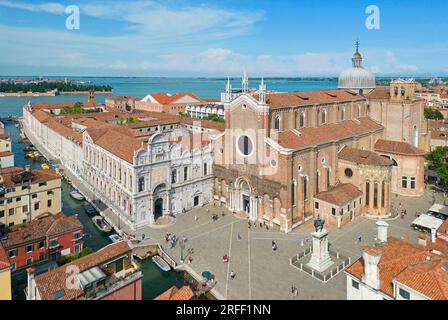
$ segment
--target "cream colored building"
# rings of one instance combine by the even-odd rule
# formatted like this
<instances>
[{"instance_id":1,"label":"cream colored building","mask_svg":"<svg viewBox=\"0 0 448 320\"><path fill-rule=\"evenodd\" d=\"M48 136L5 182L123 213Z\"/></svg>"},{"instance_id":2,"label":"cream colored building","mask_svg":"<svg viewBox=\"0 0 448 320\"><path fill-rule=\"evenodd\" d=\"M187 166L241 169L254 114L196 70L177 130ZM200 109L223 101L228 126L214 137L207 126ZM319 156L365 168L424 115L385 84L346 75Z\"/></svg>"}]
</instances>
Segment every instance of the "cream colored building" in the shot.
<instances>
[{"instance_id":1,"label":"cream colored building","mask_svg":"<svg viewBox=\"0 0 448 320\"><path fill-rule=\"evenodd\" d=\"M0 170L0 223L9 226L17 225L34 220L38 216L45 213L58 214L61 210L61 177L52 170L31 169L27 168L24 170L18 167Z\"/></svg>"},{"instance_id":2,"label":"cream colored building","mask_svg":"<svg viewBox=\"0 0 448 320\"><path fill-rule=\"evenodd\" d=\"M5 250L1 243L0 244L0 300L12 300L11 283L11 266L10 262L8 258L8 255Z\"/></svg>"}]
</instances>

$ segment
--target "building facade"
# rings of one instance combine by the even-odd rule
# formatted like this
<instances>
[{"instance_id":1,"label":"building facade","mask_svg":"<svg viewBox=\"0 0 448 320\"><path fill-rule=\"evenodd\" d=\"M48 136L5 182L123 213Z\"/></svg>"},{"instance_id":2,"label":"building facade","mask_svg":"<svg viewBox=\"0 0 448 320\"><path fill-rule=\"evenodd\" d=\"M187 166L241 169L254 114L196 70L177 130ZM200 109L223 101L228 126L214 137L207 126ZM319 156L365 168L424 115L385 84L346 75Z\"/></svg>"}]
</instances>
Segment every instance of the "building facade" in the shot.
<instances>
[{"instance_id":1,"label":"building facade","mask_svg":"<svg viewBox=\"0 0 448 320\"><path fill-rule=\"evenodd\" d=\"M51 170L31 169L28 166L25 170L20 167L14 167L0 170L0 224L10 227L32 221L42 214L47 213L56 214L60 212L62 208L61 199L61 177L55 172Z\"/></svg>"},{"instance_id":2,"label":"building facade","mask_svg":"<svg viewBox=\"0 0 448 320\"><path fill-rule=\"evenodd\" d=\"M111 244L95 252L62 266L39 275L35 275L35 271L32 267L27 269L28 277L26 292L26 296L27 300L142 300L142 273L138 267L133 261L132 250L127 242L124 241Z\"/></svg>"},{"instance_id":3,"label":"building facade","mask_svg":"<svg viewBox=\"0 0 448 320\"><path fill-rule=\"evenodd\" d=\"M6 229L1 241L10 261L12 270L18 270L44 263L50 261L57 261L60 257L76 253L81 252L83 248L83 235L82 224L75 216L67 217L64 214L60 213L56 215L49 214L43 215L36 220Z\"/></svg>"}]
</instances>

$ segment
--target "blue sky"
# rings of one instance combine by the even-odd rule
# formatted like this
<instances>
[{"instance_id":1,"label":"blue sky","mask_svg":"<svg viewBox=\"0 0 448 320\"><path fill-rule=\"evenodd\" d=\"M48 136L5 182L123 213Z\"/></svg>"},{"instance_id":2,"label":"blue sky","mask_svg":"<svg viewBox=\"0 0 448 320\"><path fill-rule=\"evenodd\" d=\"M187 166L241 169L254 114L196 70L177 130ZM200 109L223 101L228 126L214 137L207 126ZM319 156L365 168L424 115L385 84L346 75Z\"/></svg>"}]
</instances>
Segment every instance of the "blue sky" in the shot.
<instances>
[{"instance_id":1,"label":"blue sky","mask_svg":"<svg viewBox=\"0 0 448 320\"><path fill-rule=\"evenodd\" d=\"M311 76L336 75L343 69L349 66L355 40L360 39L365 66L378 75L399 75L403 76L448 75L448 44L446 40L448 21L445 17L448 7L448 2L444 0L419 1L415 0L320 0L229 0L225 1L137 0L74 0L68 1L46 0L0 0L0 74L24 75L157 76L236 76L246 69L251 76ZM67 30L65 7L77 4L81 13L79 30ZM365 11L368 5L376 5L380 10L380 30L368 30L364 24L368 16Z\"/></svg>"}]
</instances>

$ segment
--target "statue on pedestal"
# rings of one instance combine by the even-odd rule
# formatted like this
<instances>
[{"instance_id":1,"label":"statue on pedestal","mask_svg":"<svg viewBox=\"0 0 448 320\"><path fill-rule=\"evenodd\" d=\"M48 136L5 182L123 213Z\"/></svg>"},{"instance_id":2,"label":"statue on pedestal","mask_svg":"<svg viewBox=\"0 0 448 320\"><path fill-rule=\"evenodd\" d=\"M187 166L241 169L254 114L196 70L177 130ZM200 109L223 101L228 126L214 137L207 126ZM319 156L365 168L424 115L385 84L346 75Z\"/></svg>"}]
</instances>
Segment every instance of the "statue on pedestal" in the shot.
<instances>
[{"instance_id":1,"label":"statue on pedestal","mask_svg":"<svg viewBox=\"0 0 448 320\"><path fill-rule=\"evenodd\" d=\"M316 231L318 233L322 231L325 223L326 222L319 217L321 216L317 216L317 217L314 221L315 232Z\"/></svg>"}]
</instances>

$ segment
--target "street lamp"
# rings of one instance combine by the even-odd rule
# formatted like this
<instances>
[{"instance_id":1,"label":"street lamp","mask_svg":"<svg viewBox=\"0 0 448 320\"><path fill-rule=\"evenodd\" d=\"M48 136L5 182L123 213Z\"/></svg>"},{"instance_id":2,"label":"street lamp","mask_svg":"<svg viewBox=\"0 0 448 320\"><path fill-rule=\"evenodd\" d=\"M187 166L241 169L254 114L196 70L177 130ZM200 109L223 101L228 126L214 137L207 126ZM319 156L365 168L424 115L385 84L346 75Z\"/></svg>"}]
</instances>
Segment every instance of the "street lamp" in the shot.
<instances>
[{"instance_id":1,"label":"street lamp","mask_svg":"<svg viewBox=\"0 0 448 320\"><path fill-rule=\"evenodd\" d=\"M180 260L181 263L183 263L184 257L183 255L185 247L185 242L183 238L179 243L181 251Z\"/></svg>"}]
</instances>

